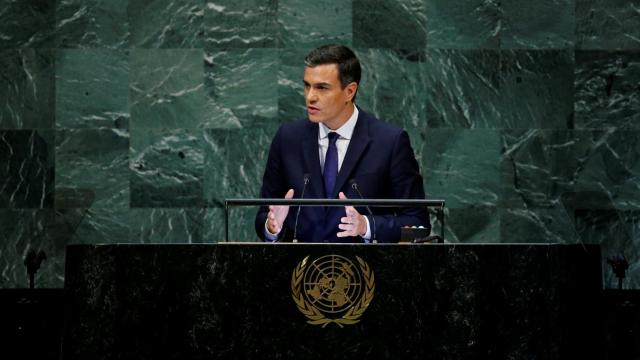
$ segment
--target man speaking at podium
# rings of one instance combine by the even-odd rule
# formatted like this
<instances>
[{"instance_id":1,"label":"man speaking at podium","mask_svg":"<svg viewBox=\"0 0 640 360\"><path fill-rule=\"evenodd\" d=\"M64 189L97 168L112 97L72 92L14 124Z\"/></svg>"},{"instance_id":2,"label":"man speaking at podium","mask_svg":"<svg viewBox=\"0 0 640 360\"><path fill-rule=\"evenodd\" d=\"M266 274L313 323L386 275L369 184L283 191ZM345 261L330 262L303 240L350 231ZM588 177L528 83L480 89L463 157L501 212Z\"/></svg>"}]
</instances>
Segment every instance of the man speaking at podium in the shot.
<instances>
[{"instance_id":1,"label":"man speaking at podium","mask_svg":"<svg viewBox=\"0 0 640 360\"><path fill-rule=\"evenodd\" d=\"M261 188L261 198L307 198L424 199L422 180L407 132L397 127L383 122L354 105L361 76L360 62L351 49L341 45L326 45L311 51L305 59L304 80L304 95L307 108L308 118L282 124L272 141ZM396 242L400 241L401 227L406 225L430 227L426 208L409 208L371 207L371 212L365 207L302 207L296 224L297 206L290 211L288 206L260 207L256 217L256 232L264 241L291 241L295 235L299 242L355 243L370 242Z\"/></svg>"}]
</instances>

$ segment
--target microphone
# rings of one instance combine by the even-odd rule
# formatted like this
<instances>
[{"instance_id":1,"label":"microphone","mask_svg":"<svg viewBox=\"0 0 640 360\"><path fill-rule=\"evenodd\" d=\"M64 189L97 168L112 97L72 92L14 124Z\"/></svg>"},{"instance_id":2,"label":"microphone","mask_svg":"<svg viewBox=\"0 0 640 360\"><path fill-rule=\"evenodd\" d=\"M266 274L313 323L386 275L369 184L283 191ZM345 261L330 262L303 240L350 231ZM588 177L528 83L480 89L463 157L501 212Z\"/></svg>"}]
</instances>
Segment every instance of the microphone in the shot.
<instances>
[{"instance_id":1,"label":"microphone","mask_svg":"<svg viewBox=\"0 0 640 360\"><path fill-rule=\"evenodd\" d=\"M376 232L375 218L369 206L365 204L365 207L369 214L371 218L373 224L372 233L372 243L377 243ZM358 187L357 183L355 179L350 179L350 183L353 189L357 192L361 199L365 199L364 198Z\"/></svg>"},{"instance_id":2,"label":"microphone","mask_svg":"<svg viewBox=\"0 0 640 360\"><path fill-rule=\"evenodd\" d=\"M293 242L295 243L298 242L297 237L297 231L298 221L302 206L300 205L299 204L297 211L294 226L294 231L292 243ZM303 199L306 188L310 181L310 175L306 172L303 176L303 186L301 194L300 199Z\"/></svg>"}]
</instances>

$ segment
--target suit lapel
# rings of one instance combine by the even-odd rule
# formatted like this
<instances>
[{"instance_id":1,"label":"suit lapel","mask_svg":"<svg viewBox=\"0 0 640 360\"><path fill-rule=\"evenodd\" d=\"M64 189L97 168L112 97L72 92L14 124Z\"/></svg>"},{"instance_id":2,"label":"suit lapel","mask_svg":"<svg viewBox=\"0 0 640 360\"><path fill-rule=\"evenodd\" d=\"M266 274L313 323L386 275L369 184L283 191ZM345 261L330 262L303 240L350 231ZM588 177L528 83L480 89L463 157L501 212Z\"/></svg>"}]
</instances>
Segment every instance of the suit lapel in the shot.
<instances>
[{"instance_id":1,"label":"suit lapel","mask_svg":"<svg viewBox=\"0 0 640 360\"><path fill-rule=\"evenodd\" d=\"M368 146L370 142L368 124L365 113L359 109L359 113L358 120L355 127L341 167L340 168L336 181L334 192L331 198L336 198L339 191L350 177L355 167Z\"/></svg>"},{"instance_id":2,"label":"suit lapel","mask_svg":"<svg viewBox=\"0 0 640 360\"><path fill-rule=\"evenodd\" d=\"M317 124L309 122L305 134L305 136L302 142L302 150L306 168L310 175L310 185L311 195L310 197L320 198L324 197L324 183L320 167L318 144L318 134L319 130Z\"/></svg>"}]
</instances>

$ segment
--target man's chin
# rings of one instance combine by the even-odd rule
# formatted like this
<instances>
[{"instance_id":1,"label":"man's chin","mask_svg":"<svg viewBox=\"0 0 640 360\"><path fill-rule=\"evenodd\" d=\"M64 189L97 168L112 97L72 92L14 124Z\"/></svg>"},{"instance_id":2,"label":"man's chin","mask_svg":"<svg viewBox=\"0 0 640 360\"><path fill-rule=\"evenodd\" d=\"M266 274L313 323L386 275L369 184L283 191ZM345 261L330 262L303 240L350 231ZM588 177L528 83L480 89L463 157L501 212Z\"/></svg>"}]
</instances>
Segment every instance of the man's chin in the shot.
<instances>
[{"instance_id":1,"label":"man's chin","mask_svg":"<svg viewBox=\"0 0 640 360\"><path fill-rule=\"evenodd\" d=\"M308 119L312 122L314 123L318 123L322 122L321 116L320 118L317 114L309 114L308 112Z\"/></svg>"}]
</instances>

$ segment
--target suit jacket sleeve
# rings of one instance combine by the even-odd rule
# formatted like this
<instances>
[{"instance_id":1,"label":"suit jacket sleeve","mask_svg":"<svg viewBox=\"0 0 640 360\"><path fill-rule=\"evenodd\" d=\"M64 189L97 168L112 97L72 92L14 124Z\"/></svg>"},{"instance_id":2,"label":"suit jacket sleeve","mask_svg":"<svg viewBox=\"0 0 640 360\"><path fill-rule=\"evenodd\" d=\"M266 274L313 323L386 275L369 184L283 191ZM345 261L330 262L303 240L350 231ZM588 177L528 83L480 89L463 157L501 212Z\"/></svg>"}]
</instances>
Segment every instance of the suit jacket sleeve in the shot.
<instances>
[{"instance_id":1,"label":"suit jacket sleeve","mask_svg":"<svg viewBox=\"0 0 640 360\"><path fill-rule=\"evenodd\" d=\"M285 189L283 183L284 170L283 168L281 151L282 149L281 139L282 135L281 133L282 129L279 129L272 141L269 152L268 158L263 177L262 187L260 193L260 198L283 198L288 189ZM265 223L267 218L268 211L268 207L262 205L257 212L255 220L255 227L256 233L260 239L264 240ZM279 235L279 239L283 237L286 233L286 227L283 225L283 229Z\"/></svg>"},{"instance_id":2,"label":"suit jacket sleeve","mask_svg":"<svg viewBox=\"0 0 640 360\"><path fill-rule=\"evenodd\" d=\"M419 170L419 166L415 158L413 150L411 146L408 134L403 129L397 137L392 150L391 162L389 166L389 183L390 185L389 194L391 198L404 199L424 199L425 197L422 180ZM401 227L406 225L415 226L423 226L430 229L430 225L427 211L424 207L416 208L410 208L405 207L396 209L396 214L375 215L376 237L380 240L386 242L398 242L400 239Z\"/></svg>"}]
</instances>

